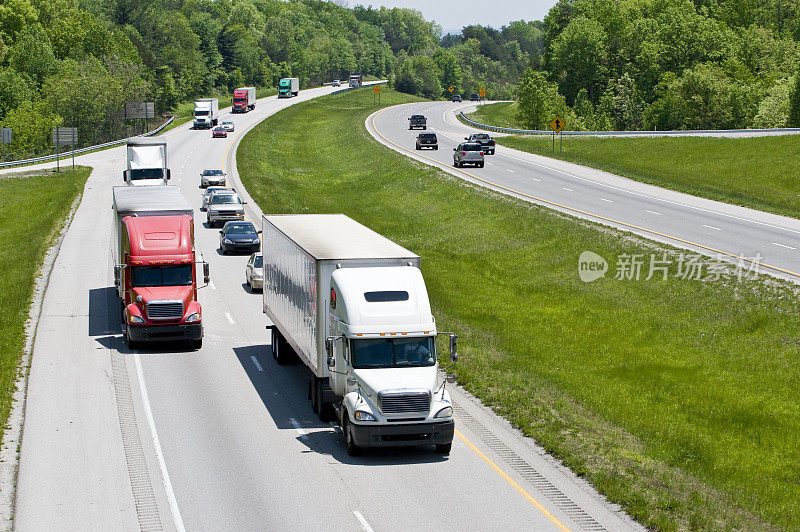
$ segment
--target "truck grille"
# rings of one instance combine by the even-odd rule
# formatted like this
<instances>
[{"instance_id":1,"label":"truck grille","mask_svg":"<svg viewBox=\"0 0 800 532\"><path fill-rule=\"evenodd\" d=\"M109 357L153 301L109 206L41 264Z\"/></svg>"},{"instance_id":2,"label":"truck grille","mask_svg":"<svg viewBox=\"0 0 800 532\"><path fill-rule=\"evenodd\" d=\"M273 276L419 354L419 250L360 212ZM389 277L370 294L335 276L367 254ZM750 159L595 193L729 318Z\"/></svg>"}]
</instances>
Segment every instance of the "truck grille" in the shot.
<instances>
[{"instance_id":1,"label":"truck grille","mask_svg":"<svg viewBox=\"0 0 800 532\"><path fill-rule=\"evenodd\" d=\"M179 319L182 318L184 310L182 301L166 300L168 301L152 301L147 304L147 314L149 319L154 320Z\"/></svg>"},{"instance_id":2,"label":"truck grille","mask_svg":"<svg viewBox=\"0 0 800 532\"><path fill-rule=\"evenodd\" d=\"M217 211L217 214L221 216L234 216L238 214L240 214L236 211L225 211L219 210L221 211Z\"/></svg>"},{"instance_id":3,"label":"truck grille","mask_svg":"<svg viewBox=\"0 0 800 532\"><path fill-rule=\"evenodd\" d=\"M430 394L426 391L418 392L388 392L379 394L379 398L380 402L379 407L384 414L396 414L423 413L427 414L430 408Z\"/></svg>"}]
</instances>

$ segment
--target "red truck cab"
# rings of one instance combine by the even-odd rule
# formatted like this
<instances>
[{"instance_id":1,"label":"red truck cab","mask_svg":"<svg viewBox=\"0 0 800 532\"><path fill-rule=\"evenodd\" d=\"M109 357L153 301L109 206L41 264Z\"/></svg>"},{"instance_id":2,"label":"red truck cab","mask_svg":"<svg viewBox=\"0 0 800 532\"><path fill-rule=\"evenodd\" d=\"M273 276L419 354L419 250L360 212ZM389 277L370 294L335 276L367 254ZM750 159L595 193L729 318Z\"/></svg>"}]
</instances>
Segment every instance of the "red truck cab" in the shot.
<instances>
[{"instance_id":1,"label":"red truck cab","mask_svg":"<svg viewBox=\"0 0 800 532\"><path fill-rule=\"evenodd\" d=\"M193 234L193 218L188 215L168 216L125 216L120 227L120 239L121 263L116 274L121 293L126 335L131 348L140 342L153 341L187 340L195 348L201 348L203 333L201 308L197 296L196 259ZM208 282L207 264L203 262L205 282Z\"/></svg>"},{"instance_id":2,"label":"red truck cab","mask_svg":"<svg viewBox=\"0 0 800 532\"><path fill-rule=\"evenodd\" d=\"M233 100L232 113L245 113L255 108L256 100L256 89L253 87L241 87L233 90Z\"/></svg>"}]
</instances>

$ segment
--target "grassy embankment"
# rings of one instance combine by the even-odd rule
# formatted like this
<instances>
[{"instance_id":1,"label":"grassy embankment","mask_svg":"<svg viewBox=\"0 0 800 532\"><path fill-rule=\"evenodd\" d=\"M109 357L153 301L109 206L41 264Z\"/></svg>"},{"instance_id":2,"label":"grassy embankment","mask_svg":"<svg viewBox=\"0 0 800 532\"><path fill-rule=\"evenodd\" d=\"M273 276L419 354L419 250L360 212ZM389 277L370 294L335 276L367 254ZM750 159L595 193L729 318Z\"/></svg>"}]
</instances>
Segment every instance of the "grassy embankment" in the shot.
<instances>
[{"instance_id":1,"label":"grassy embankment","mask_svg":"<svg viewBox=\"0 0 800 532\"><path fill-rule=\"evenodd\" d=\"M506 146L595 168L643 182L711 199L793 217L800 219L800 138L794 135L748 138L678 137L632 138L580 137L563 137L563 151L553 151L550 136L527 136L499 137L497 142ZM510 105L515 105L502 103L483 106L468 117L481 123L509 127L520 127L508 122Z\"/></svg>"},{"instance_id":2,"label":"grassy embankment","mask_svg":"<svg viewBox=\"0 0 800 532\"><path fill-rule=\"evenodd\" d=\"M0 380L0 429L4 432L9 413L25 339L24 325L27 320L35 282L45 254L60 229L75 199L82 191L90 172L90 168L76 167L75 171L34 176L0 176L0 182L4 192L0 197L0 288Z\"/></svg>"},{"instance_id":3,"label":"grassy embankment","mask_svg":"<svg viewBox=\"0 0 800 532\"><path fill-rule=\"evenodd\" d=\"M478 105L474 113L465 114L469 119L483 124L509 128L522 129L516 119L516 115L518 107L516 102L501 102L499 103Z\"/></svg>"},{"instance_id":4,"label":"grassy embankment","mask_svg":"<svg viewBox=\"0 0 800 532\"><path fill-rule=\"evenodd\" d=\"M460 333L459 381L643 523L659 529L800 527L800 408L799 298L792 287L768 280L708 282L678 279L674 263L667 280L614 280L615 263L621 254L677 252L660 246L469 185L381 146L364 131L364 118L373 111L371 90L366 89L308 101L276 114L244 137L236 157L243 182L264 211L272 213L343 212L423 256L423 271L440 328ZM608 260L611 270L605 278L586 285L577 278L577 259L584 249L597 252ZM387 88L381 97L385 106L414 100Z\"/></svg>"}]
</instances>

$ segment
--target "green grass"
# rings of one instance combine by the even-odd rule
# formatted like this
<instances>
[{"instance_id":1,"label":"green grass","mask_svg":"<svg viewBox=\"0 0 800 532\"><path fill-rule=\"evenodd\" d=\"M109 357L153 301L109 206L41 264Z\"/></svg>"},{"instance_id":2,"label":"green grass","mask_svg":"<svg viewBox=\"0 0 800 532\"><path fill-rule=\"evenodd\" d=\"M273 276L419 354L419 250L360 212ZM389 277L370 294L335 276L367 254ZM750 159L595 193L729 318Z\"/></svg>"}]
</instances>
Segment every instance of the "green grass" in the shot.
<instances>
[{"instance_id":1,"label":"green grass","mask_svg":"<svg viewBox=\"0 0 800 532\"><path fill-rule=\"evenodd\" d=\"M639 181L720 201L797 218L800 217L800 137L794 135L744 138L680 137L639 138L563 137L563 152L553 152L550 137L520 136L497 138L500 144L521 150L557 158L603 170Z\"/></svg>"},{"instance_id":2,"label":"green grass","mask_svg":"<svg viewBox=\"0 0 800 532\"><path fill-rule=\"evenodd\" d=\"M0 380L0 429L4 432L9 413L25 339L25 323L28 318L34 283L46 252L64 221L74 200L82 191L90 172L90 168L76 167L75 171L69 170L60 174L51 172L44 175L16 177L12 176L0 176L3 193L0 197L0 288Z\"/></svg>"},{"instance_id":3,"label":"green grass","mask_svg":"<svg viewBox=\"0 0 800 532\"><path fill-rule=\"evenodd\" d=\"M673 266L669 280L629 281L613 279L617 257L623 254L677 253L672 249L465 184L449 175L411 160L378 144L364 131L364 118L374 110L369 89L316 99L277 113L245 136L237 154L239 173L251 195L266 213L343 212L419 254L439 327L460 334L459 382L539 442L645 525L663 530L800 528L800 315L800 298L792 286L774 280L705 282L676 279ZM595 251L607 259L612 270L605 278L586 285L577 278L577 258L583 250ZM381 95L385 106L416 100L388 89Z\"/></svg>"},{"instance_id":4,"label":"green grass","mask_svg":"<svg viewBox=\"0 0 800 532\"><path fill-rule=\"evenodd\" d=\"M517 122L516 117L518 106L516 102L501 102L492 104L482 104L477 106L477 110L473 113L465 113L466 117L474 121L487 125L510 128L523 129Z\"/></svg>"}]
</instances>

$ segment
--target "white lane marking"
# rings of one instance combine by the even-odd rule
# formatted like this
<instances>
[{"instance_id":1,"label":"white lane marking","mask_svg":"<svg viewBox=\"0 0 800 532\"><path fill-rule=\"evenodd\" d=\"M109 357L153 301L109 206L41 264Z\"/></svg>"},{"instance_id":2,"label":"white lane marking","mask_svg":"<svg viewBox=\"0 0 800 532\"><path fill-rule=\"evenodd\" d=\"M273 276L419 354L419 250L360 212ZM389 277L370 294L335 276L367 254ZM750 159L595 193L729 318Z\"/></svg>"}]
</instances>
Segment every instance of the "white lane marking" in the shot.
<instances>
[{"instance_id":1,"label":"white lane marking","mask_svg":"<svg viewBox=\"0 0 800 532\"><path fill-rule=\"evenodd\" d=\"M646 210L646 212L656 215L661 215L661 213L655 212L656 211Z\"/></svg>"},{"instance_id":2,"label":"white lane marking","mask_svg":"<svg viewBox=\"0 0 800 532\"><path fill-rule=\"evenodd\" d=\"M263 368L262 367L254 355L252 357L251 355L251 360L259 372L263 372Z\"/></svg>"},{"instance_id":3,"label":"white lane marking","mask_svg":"<svg viewBox=\"0 0 800 532\"><path fill-rule=\"evenodd\" d=\"M569 188L563 187L562 188L563 190L572 192L573 191L575 190Z\"/></svg>"},{"instance_id":4,"label":"white lane marking","mask_svg":"<svg viewBox=\"0 0 800 532\"><path fill-rule=\"evenodd\" d=\"M722 217L734 219L762 226L793 233L800 234L800 230L781 226L740 216L716 211L702 207L692 205L630 190L617 186L604 183L575 174L557 169L547 165L531 161L502 152L502 156L546 169L550 171L568 176L585 182L631 195L649 199L694 210L711 214ZM675 192L668 189L663 189L669 192Z\"/></svg>"},{"instance_id":5,"label":"white lane marking","mask_svg":"<svg viewBox=\"0 0 800 532\"><path fill-rule=\"evenodd\" d=\"M372 528L360 512L356 510L353 510L353 513L358 520L364 532L374 532Z\"/></svg>"},{"instance_id":6,"label":"white lane marking","mask_svg":"<svg viewBox=\"0 0 800 532\"><path fill-rule=\"evenodd\" d=\"M791 246L779 243L773 242L773 246L774 245L792 250L795 250L796 248Z\"/></svg>"},{"instance_id":7,"label":"white lane marking","mask_svg":"<svg viewBox=\"0 0 800 532\"><path fill-rule=\"evenodd\" d=\"M722 229L717 227L712 226L704 224L702 224L702 226L710 229L718 231L722 231Z\"/></svg>"},{"instance_id":8,"label":"white lane marking","mask_svg":"<svg viewBox=\"0 0 800 532\"><path fill-rule=\"evenodd\" d=\"M232 317L229 313L226 312L225 315L228 320L230 323L231 324L235 324L235 323Z\"/></svg>"},{"instance_id":9,"label":"white lane marking","mask_svg":"<svg viewBox=\"0 0 800 532\"><path fill-rule=\"evenodd\" d=\"M146 417L149 426L154 447L164 487L175 527L180 532L185 532L185 528L166 466L155 424L144 379L142 367L139 353L134 353L134 362L138 378L141 396Z\"/></svg>"},{"instance_id":10,"label":"white lane marking","mask_svg":"<svg viewBox=\"0 0 800 532\"><path fill-rule=\"evenodd\" d=\"M307 434L298 421L294 418L289 418L297 433L300 437L302 439L307 439Z\"/></svg>"},{"instance_id":11,"label":"white lane marking","mask_svg":"<svg viewBox=\"0 0 800 532\"><path fill-rule=\"evenodd\" d=\"M214 283L213 282L213 281L209 281L209 284L210 288L214 289L215 291L216 287Z\"/></svg>"},{"instance_id":12,"label":"white lane marking","mask_svg":"<svg viewBox=\"0 0 800 532\"><path fill-rule=\"evenodd\" d=\"M599 199L606 202L613 203L613 201L612 200L600 197Z\"/></svg>"},{"instance_id":13,"label":"white lane marking","mask_svg":"<svg viewBox=\"0 0 800 532\"><path fill-rule=\"evenodd\" d=\"M515 171L511 169L507 169L508 172L515 173Z\"/></svg>"}]
</instances>

